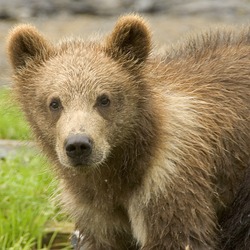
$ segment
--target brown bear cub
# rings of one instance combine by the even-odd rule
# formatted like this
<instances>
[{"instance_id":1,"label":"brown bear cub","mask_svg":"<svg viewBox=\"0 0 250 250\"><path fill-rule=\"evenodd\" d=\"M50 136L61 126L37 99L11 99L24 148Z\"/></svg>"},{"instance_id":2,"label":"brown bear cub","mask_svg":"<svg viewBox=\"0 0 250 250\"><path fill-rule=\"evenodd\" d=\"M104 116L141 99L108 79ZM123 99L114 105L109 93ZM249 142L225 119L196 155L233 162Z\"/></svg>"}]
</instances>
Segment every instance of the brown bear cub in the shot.
<instances>
[{"instance_id":1,"label":"brown bear cub","mask_svg":"<svg viewBox=\"0 0 250 250\"><path fill-rule=\"evenodd\" d=\"M20 25L11 31L8 42L8 53L14 72L14 91L38 142L44 152L51 161L61 181L62 201L67 210L76 222L76 228L80 233L78 249L95 250L108 250L139 249L143 250L184 249L215 249L218 245L218 221L226 206L232 202L245 173L250 157L250 29L246 28L240 31L232 29L224 29L208 32L183 42L160 56L151 53L152 46L150 29L145 21L137 15L129 15L120 18L112 32L106 37L97 41L85 41L81 39L67 39L54 46L31 25Z\"/></svg>"}]
</instances>

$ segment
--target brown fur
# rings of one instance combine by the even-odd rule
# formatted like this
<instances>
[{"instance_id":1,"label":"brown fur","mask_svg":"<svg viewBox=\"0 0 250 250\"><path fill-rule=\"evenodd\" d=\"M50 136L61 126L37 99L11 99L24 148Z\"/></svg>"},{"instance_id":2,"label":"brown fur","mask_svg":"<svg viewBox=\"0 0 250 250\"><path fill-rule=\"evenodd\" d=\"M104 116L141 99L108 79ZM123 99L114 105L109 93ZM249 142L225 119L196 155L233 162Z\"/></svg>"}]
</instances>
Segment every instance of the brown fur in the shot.
<instances>
[{"instance_id":1,"label":"brown fur","mask_svg":"<svg viewBox=\"0 0 250 250\"><path fill-rule=\"evenodd\" d=\"M84 237L81 243L85 249L139 249L143 250L184 249L216 249L217 239L218 219L226 206L232 202L246 168L250 157L250 32L247 27L238 32L233 29L221 29L193 37L168 51L162 58L151 55L151 41L149 28L143 19L135 15L121 17L111 34L103 40L88 42L78 39L65 40L58 45L52 45L32 26L22 25L14 29L10 34L8 44L8 52L14 71L14 90L38 141L46 155L50 158L62 182L62 202L76 222L76 227ZM65 140L72 134L86 134L94 141L93 152L87 162L80 167L73 167L64 150ZM111 103L109 107L101 107L98 103L98 98L104 93L109 96ZM51 100L60 100L61 105L57 111L51 111L49 107Z\"/></svg>"},{"instance_id":2,"label":"brown fur","mask_svg":"<svg viewBox=\"0 0 250 250\"><path fill-rule=\"evenodd\" d=\"M226 209L225 214L220 218L221 220L220 222L222 233L221 245L220 250L250 250L250 168L248 168L246 175L243 182L241 184L235 199L230 207Z\"/></svg>"}]
</instances>

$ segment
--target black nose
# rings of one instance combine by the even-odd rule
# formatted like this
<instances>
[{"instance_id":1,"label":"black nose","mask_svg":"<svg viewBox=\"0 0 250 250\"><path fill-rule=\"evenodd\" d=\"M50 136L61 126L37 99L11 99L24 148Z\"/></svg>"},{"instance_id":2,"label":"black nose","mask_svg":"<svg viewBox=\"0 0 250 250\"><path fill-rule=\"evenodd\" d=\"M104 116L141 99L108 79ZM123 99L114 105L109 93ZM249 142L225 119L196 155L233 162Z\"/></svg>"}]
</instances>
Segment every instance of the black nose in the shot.
<instances>
[{"instance_id":1,"label":"black nose","mask_svg":"<svg viewBox=\"0 0 250 250\"><path fill-rule=\"evenodd\" d=\"M72 135L74 136L70 136L66 141L65 145L65 149L67 156L73 159L78 159L86 157L90 155L92 151L92 143L90 138L84 135Z\"/></svg>"}]
</instances>

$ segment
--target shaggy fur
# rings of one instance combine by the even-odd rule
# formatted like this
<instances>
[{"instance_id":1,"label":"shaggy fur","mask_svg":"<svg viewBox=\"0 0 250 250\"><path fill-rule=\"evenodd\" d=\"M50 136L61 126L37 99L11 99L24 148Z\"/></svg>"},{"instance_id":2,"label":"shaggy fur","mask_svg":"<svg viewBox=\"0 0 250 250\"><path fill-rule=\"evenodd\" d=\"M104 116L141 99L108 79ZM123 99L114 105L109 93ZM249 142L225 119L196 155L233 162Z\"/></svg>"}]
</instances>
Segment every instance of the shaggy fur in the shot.
<instances>
[{"instance_id":1,"label":"shaggy fur","mask_svg":"<svg viewBox=\"0 0 250 250\"><path fill-rule=\"evenodd\" d=\"M77 247L88 250L107 250L138 249L142 250L187 249L207 250L216 249L218 240L218 220L227 205L232 203L248 164L250 157L250 31L247 27L240 31L232 29L221 29L204 33L196 37L192 37L169 50L161 58L151 54L151 38L149 27L141 17L134 15L120 17L112 33L99 41L85 41L81 39L67 39L53 46L31 25L21 25L11 31L8 42L8 54L14 70L14 91L19 102L43 151L51 161L61 181L62 202L69 213L74 219L81 236L81 242ZM82 158L81 164L75 165L67 154L65 147L72 136L86 136L92 145L91 155Z\"/></svg>"},{"instance_id":2,"label":"shaggy fur","mask_svg":"<svg viewBox=\"0 0 250 250\"><path fill-rule=\"evenodd\" d=\"M232 205L228 209L222 217L220 222L222 229L222 241L221 239L222 244L220 249L225 250L246 250L250 249L250 169L248 169L246 176L240 188Z\"/></svg>"}]
</instances>

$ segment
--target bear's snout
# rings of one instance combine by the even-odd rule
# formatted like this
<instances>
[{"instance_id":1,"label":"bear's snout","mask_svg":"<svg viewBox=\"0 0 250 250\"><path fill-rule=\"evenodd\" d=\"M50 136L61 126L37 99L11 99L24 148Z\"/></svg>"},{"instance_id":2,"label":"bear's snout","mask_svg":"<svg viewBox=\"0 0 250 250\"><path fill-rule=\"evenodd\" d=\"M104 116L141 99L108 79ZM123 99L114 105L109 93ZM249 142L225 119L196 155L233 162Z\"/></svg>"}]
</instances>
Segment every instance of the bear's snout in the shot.
<instances>
[{"instance_id":1,"label":"bear's snout","mask_svg":"<svg viewBox=\"0 0 250 250\"><path fill-rule=\"evenodd\" d=\"M73 165L82 165L86 164L89 156L91 155L92 151L92 141L88 136L84 135L78 135L80 134L76 135L73 135L68 137L65 142L65 150L66 154L69 158Z\"/></svg>"}]
</instances>

